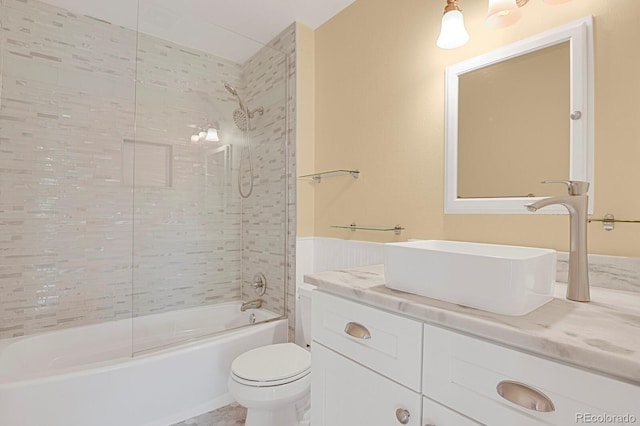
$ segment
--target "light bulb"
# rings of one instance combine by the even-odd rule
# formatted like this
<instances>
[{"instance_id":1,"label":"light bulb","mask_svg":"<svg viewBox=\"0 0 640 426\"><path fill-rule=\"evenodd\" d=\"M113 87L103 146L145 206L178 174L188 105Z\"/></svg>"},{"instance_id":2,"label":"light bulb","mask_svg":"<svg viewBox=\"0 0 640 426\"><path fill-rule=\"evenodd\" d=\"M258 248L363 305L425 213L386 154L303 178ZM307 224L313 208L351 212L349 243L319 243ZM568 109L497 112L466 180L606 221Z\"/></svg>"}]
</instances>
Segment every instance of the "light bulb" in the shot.
<instances>
[{"instance_id":1,"label":"light bulb","mask_svg":"<svg viewBox=\"0 0 640 426\"><path fill-rule=\"evenodd\" d=\"M214 128L209 128L206 133L206 135L205 140L211 142L216 142L220 140L218 134L218 129Z\"/></svg>"},{"instance_id":2,"label":"light bulb","mask_svg":"<svg viewBox=\"0 0 640 426\"><path fill-rule=\"evenodd\" d=\"M447 12L443 16L441 26L441 32L436 43L438 47L445 49L451 49L459 47L467 43L469 39L469 35L464 25L464 18L460 10L452 10Z\"/></svg>"},{"instance_id":3,"label":"light bulb","mask_svg":"<svg viewBox=\"0 0 640 426\"><path fill-rule=\"evenodd\" d=\"M484 23L487 28L497 29L506 27L515 23L521 18L521 12L515 0L489 0L488 13Z\"/></svg>"}]
</instances>

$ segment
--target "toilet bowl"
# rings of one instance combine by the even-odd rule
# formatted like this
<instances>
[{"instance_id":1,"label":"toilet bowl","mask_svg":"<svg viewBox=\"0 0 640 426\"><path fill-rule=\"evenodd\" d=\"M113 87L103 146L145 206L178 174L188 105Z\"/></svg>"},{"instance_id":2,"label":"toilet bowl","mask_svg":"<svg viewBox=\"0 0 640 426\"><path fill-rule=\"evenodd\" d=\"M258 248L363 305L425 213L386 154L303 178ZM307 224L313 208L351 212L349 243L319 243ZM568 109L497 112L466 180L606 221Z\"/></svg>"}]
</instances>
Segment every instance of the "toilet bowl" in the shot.
<instances>
[{"instance_id":1,"label":"toilet bowl","mask_svg":"<svg viewBox=\"0 0 640 426\"><path fill-rule=\"evenodd\" d=\"M230 393L238 403L247 408L247 415L245 426L298 426L303 422L309 407L311 357L308 351L292 343L284 343L260 347L241 354L232 363L231 372L228 383Z\"/></svg>"}]
</instances>

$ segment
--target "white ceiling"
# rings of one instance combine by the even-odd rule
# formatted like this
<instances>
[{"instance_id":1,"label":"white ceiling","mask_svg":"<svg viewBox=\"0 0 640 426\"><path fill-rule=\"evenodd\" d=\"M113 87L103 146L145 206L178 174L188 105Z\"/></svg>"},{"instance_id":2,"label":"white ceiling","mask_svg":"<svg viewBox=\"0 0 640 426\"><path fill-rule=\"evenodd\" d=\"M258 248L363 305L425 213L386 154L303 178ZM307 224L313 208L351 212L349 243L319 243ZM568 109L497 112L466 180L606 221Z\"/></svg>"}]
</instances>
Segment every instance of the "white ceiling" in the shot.
<instances>
[{"instance_id":1,"label":"white ceiling","mask_svg":"<svg viewBox=\"0 0 640 426\"><path fill-rule=\"evenodd\" d=\"M209 52L236 62L243 62L293 22L298 21L314 29L318 27L356 0L137 0L43 0L46 2L78 14L87 15L129 28L133 29L184 45Z\"/></svg>"}]
</instances>

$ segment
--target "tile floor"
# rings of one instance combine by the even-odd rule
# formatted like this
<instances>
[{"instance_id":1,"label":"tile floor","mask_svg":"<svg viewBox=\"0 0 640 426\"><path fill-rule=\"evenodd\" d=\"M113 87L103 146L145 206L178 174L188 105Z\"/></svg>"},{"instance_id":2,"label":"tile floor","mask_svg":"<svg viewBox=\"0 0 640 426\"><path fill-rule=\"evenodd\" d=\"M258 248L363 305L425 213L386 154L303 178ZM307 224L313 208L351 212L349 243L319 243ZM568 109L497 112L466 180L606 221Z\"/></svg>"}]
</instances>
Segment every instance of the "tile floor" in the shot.
<instances>
[{"instance_id":1,"label":"tile floor","mask_svg":"<svg viewBox=\"0 0 640 426\"><path fill-rule=\"evenodd\" d=\"M240 426L245 424L246 415L247 409L236 403L234 403L221 408L175 424L172 426Z\"/></svg>"}]
</instances>

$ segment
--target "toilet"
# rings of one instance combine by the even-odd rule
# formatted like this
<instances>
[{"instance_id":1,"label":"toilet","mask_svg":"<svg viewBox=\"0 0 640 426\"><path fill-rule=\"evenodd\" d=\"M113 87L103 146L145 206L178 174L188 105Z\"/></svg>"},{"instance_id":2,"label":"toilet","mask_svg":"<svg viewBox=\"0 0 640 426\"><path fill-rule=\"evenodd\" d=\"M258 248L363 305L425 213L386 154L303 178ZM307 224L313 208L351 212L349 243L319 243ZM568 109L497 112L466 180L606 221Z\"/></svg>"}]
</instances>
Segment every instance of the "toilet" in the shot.
<instances>
[{"instance_id":1,"label":"toilet","mask_svg":"<svg viewBox=\"0 0 640 426\"><path fill-rule=\"evenodd\" d=\"M293 343L282 343L260 347L241 354L232 363L230 376L228 382L229 392L239 404L247 408L246 426L301 426L309 424L309 412L311 375L311 355L309 351ZM310 343L311 293L313 286L304 285L298 288L298 302L297 306L301 313L301 323L306 347Z\"/></svg>"}]
</instances>

